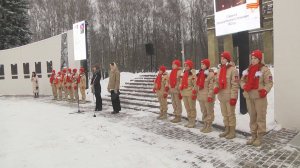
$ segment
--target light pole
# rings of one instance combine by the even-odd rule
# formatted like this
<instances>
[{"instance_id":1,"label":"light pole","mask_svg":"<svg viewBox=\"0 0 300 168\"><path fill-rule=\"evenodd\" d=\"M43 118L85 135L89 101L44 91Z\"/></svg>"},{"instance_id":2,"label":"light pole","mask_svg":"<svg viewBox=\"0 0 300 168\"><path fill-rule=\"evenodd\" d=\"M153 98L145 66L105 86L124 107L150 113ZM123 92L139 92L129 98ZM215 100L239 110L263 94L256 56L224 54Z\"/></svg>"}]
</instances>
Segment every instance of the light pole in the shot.
<instances>
[{"instance_id":1,"label":"light pole","mask_svg":"<svg viewBox=\"0 0 300 168\"><path fill-rule=\"evenodd\" d=\"M185 57L184 43L184 39L183 26L183 11L185 8L186 7L182 7L182 9L180 6L180 22L181 36L181 50L182 60L182 64L184 67ZM181 0L179 2L180 4L179 5L181 6L181 3L183 6L183 3L181 1Z\"/></svg>"}]
</instances>

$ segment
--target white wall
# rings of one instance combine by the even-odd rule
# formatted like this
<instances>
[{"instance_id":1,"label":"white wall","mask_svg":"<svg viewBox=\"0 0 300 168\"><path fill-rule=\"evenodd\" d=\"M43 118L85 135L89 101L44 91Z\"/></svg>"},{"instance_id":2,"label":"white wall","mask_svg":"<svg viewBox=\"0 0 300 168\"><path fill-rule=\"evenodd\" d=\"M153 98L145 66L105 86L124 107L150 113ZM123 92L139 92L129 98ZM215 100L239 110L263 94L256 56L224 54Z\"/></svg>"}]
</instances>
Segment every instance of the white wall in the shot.
<instances>
[{"instance_id":1,"label":"white wall","mask_svg":"<svg viewBox=\"0 0 300 168\"><path fill-rule=\"evenodd\" d=\"M300 54L300 9L299 11L300 1L298 0L290 0L286 1L282 0L274 0L274 58L276 83L274 84L275 88L275 117L276 121L284 127L289 128L294 128L300 130L300 80L299 76Z\"/></svg>"},{"instance_id":2,"label":"white wall","mask_svg":"<svg viewBox=\"0 0 300 168\"><path fill-rule=\"evenodd\" d=\"M52 61L53 69L58 71L60 66L61 50L61 34L38 42L33 43L23 46L6 50L0 50L0 64L4 64L5 79L0 81L0 95L32 95L32 87L30 78L26 79L24 78L23 67L23 63L29 63L30 73L30 77L32 71L35 71L35 62L41 62L42 78L39 78L39 82L40 92L41 95L51 95L52 93L47 72L47 66L46 61ZM73 35L72 31L68 31L68 54L69 66L72 68L79 68L81 62L77 61L74 61L73 42ZM18 72L18 79L12 79L11 70L11 64L17 64Z\"/></svg>"}]
</instances>

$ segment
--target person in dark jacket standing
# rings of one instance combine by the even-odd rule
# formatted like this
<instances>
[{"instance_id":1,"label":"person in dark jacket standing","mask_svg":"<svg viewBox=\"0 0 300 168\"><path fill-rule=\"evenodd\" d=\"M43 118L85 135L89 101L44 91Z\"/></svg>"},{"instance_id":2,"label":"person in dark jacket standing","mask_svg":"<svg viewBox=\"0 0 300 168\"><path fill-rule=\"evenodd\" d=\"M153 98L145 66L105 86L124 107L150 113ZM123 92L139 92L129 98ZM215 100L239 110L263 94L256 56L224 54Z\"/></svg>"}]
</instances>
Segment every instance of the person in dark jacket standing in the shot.
<instances>
[{"instance_id":1,"label":"person in dark jacket standing","mask_svg":"<svg viewBox=\"0 0 300 168\"><path fill-rule=\"evenodd\" d=\"M93 89L92 89L94 94L96 98L96 104L95 111L102 111L102 106L101 89L100 81L101 79L101 75L100 68L98 66L94 66L93 69L93 76L91 81L91 85Z\"/></svg>"},{"instance_id":2,"label":"person in dark jacket standing","mask_svg":"<svg viewBox=\"0 0 300 168\"><path fill-rule=\"evenodd\" d=\"M120 85L120 73L116 64L116 63L112 62L114 63L110 63L109 84L108 82L108 86L107 89L111 94L111 99L114 112L113 110L112 114L116 114L120 112L118 111L121 111L120 101L119 97L120 93L119 91Z\"/></svg>"}]
</instances>

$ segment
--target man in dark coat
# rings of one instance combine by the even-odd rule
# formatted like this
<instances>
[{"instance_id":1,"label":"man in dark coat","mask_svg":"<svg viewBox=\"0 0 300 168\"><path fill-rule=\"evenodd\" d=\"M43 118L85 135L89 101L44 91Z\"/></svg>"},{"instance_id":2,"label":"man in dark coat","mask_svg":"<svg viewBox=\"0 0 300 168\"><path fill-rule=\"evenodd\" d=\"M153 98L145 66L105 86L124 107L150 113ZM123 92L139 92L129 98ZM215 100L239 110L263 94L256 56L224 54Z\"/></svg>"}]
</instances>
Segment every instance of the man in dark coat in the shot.
<instances>
[{"instance_id":1,"label":"man in dark coat","mask_svg":"<svg viewBox=\"0 0 300 168\"><path fill-rule=\"evenodd\" d=\"M100 81L101 79L101 74L99 66L94 66L93 69L93 76L91 80L91 86L92 86L94 91L93 92L96 98L96 104L95 111L102 111L102 106L101 89Z\"/></svg>"}]
</instances>

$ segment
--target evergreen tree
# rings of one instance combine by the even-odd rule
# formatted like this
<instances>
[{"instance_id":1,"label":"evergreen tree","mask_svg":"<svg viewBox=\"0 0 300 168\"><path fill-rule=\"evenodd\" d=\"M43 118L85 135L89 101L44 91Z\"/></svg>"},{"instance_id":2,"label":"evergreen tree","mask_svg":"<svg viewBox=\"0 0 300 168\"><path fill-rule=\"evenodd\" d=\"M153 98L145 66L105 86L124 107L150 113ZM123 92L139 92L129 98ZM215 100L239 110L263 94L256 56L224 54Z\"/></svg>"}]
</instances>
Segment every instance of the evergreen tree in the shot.
<instances>
[{"instance_id":1,"label":"evergreen tree","mask_svg":"<svg viewBox=\"0 0 300 168\"><path fill-rule=\"evenodd\" d=\"M29 28L29 17L28 13L29 5L28 0L0 0L0 50L20 46L29 43L31 34Z\"/></svg>"}]
</instances>

